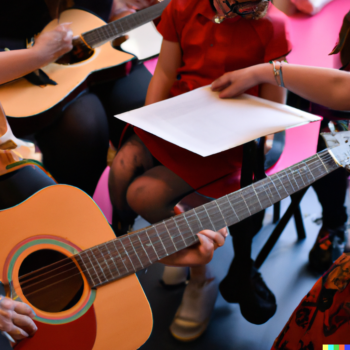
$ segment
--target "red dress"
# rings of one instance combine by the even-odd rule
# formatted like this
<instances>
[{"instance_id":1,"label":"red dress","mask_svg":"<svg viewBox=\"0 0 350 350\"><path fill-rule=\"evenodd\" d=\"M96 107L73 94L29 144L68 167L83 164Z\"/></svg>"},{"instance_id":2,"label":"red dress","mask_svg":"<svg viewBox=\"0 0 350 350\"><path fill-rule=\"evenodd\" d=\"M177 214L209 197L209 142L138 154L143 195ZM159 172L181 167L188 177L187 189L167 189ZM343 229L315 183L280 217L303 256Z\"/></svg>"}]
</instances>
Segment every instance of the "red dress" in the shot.
<instances>
[{"instance_id":1,"label":"red dress","mask_svg":"<svg viewBox=\"0 0 350 350\"><path fill-rule=\"evenodd\" d=\"M292 50L286 27L286 16L271 4L267 16L258 20L248 20L238 17L226 20L220 24L215 24L212 20L215 13L210 4L209 0L172 0L163 13L158 28L164 39L173 42L179 42L182 50L182 63L177 73L179 78L171 88L170 97L176 96L202 86L210 84L224 73L262 63L285 56ZM203 157L170 143L136 127L135 131L156 159L186 181L192 188L197 189L235 171L241 166L242 156L242 146L207 157ZM256 96L259 96L259 87L257 86L246 92Z\"/></svg>"}]
</instances>

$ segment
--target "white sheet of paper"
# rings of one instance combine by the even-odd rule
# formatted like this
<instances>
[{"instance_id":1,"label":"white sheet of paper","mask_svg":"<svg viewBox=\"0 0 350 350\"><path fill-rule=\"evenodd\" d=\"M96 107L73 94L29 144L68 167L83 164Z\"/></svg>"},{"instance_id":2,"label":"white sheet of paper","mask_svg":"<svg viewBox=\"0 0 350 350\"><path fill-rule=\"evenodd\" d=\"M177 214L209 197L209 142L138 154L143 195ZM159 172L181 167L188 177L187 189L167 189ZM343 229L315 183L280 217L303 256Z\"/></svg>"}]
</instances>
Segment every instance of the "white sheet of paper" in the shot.
<instances>
[{"instance_id":1,"label":"white sheet of paper","mask_svg":"<svg viewBox=\"0 0 350 350\"><path fill-rule=\"evenodd\" d=\"M288 106L272 102L246 94L238 98L224 100L219 98L218 93L211 91L209 85L167 100L118 115L116 117L181 147L205 157L238 146L254 139L321 119L319 117Z\"/></svg>"},{"instance_id":2,"label":"white sheet of paper","mask_svg":"<svg viewBox=\"0 0 350 350\"><path fill-rule=\"evenodd\" d=\"M156 28L153 22L149 22L127 33L130 38L120 45L122 49L133 54L140 60L145 60L155 56L159 55L162 42L162 37Z\"/></svg>"}]
</instances>

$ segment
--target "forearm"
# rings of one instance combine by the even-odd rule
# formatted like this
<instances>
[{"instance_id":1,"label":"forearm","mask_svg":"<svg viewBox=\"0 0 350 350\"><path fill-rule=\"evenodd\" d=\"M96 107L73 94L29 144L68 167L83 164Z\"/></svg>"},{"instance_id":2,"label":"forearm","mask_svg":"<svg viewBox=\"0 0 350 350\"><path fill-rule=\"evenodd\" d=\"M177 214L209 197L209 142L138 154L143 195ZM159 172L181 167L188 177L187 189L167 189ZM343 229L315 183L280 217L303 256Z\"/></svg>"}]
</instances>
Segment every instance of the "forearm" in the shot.
<instances>
[{"instance_id":1,"label":"forearm","mask_svg":"<svg viewBox=\"0 0 350 350\"><path fill-rule=\"evenodd\" d=\"M306 99L333 109L342 110L350 110L350 73L332 69L321 68L302 66L287 64L283 64L282 70L285 87L291 91ZM255 76L258 81L275 85L277 84L272 73L272 68L270 64L256 66Z\"/></svg>"},{"instance_id":2,"label":"forearm","mask_svg":"<svg viewBox=\"0 0 350 350\"><path fill-rule=\"evenodd\" d=\"M283 104L287 103L286 102L286 89L278 86L267 83L263 83L260 87L260 91L259 95L260 97L268 100L271 101Z\"/></svg>"},{"instance_id":3,"label":"forearm","mask_svg":"<svg viewBox=\"0 0 350 350\"><path fill-rule=\"evenodd\" d=\"M161 101L166 99L169 98L170 91L175 79L171 79L166 75L162 72L158 72L156 71L150 82L148 89L146 98L145 105L147 105Z\"/></svg>"},{"instance_id":4,"label":"forearm","mask_svg":"<svg viewBox=\"0 0 350 350\"><path fill-rule=\"evenodd\" d=\"M0 85L23 76L43 66L45 62L45 58L40 55L36 50L32 49L25 49L21 50L8 51L0 52Z\"/></svg>"}]
</instances>

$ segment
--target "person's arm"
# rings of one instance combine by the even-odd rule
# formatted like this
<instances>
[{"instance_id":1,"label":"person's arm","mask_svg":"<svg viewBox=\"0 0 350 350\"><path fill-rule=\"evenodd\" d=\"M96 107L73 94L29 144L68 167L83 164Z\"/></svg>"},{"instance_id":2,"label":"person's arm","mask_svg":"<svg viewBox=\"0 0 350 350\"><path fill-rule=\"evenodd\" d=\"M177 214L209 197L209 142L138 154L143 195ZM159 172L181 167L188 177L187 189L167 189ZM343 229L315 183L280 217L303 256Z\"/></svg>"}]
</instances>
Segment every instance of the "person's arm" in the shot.
<instances>
[{"instance_id":1,"label":"person's arm","mask_svg":"<svg viewBox=\"0 0 350 350\"><path fill-rule=\"evenodd\" d=\"M204 230L197 234L200 242L197 244L188 248L182 250L172 255L160 260L160 262L166 265L175 266L194 266L206 264L210 262L213 256L214 251L219 247L223 246L226 238L228 234L227 228L223 228L217 232L215 232L208 230Z\"/></svg>"},{"instance_id":2,"label":"person's arm","mask_svg":"<svg viewBox=\"0 0 350 350\"><path fill-rule=\"evenodd\" d=\"M178 42L174 42L163 40L161 50L155 72L150 82L147 93L145 105L147 105L164 100L168 98L172 86L176 79L177 75L177 70L181 64L181 57L182 57L180 44Z\"/></svg>"},{"instance_id":3,"label":"person's arm","mask_svg":"<svg viewBox=\"0 0 350 350\"><path fill-rule=\"evenodd\" d=\"M158 0L113 0L113 3L112 8L110 14L109 22L111 22L121 18L125 16L135 12L137 10L141 10L148 7L158 3Z\"/></svg>"},{"instance_id":4,"label":"person's arm","mask_svg":"<svg viewBox=\"0 0 350 350\"><path fill-rule=\"evenodd\" d=\"M350 73L333 69L312 67L287 64L283 64L282 68L284 84L287 89L295 93L308 100L336 110L350 110ZM220 91L220 98L228 98L238 96L248 89L258 84L266 83L277 86L273 72L272 64L267 63L228 73L227 73L212 83L212 91Z\"/></svg>"},{"instance_id":5,"label":"person's arm","mask_svg":"<svg viewBox=\"0 0 350 350\"><path fill-rule=\"evenodd\" d=\"M32 48L19 50L0 52L0 84L13 80L25 75L54 61L64 54L72 49L72 32L69 28L70 24L65 23L59 25L53 30L39 35L35 42L35 44Z\"/></svg>"},{"instance_id":6,"label":"person's arm","mask_svg":"<svg viewBox=\"0 0 350 350\"><path fill-rule=\"evenodd\" d=\"M20 302L15 301L6 297L0 296L0 331L7 332L15 341L20 340L34 335L37 330L37 326L35 324L32 319L35 317L35 313L27 304Z\"/></svg>"}]
</instances>

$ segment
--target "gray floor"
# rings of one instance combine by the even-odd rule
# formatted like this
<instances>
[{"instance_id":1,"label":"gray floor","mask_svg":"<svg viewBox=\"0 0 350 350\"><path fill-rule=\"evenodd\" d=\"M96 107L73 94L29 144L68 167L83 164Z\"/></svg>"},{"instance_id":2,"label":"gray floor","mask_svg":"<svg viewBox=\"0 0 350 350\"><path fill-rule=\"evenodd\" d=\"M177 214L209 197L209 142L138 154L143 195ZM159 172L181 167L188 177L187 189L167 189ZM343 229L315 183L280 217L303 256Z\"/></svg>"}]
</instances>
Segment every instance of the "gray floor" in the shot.
<instances>
[{"instance_id":1,"label":"gray floor","mask_svg":"<svg viewBox=\"0 0 350 350\"><path fill-rule=\"evenodd\" d=\"M168 329L174 314L180 302L183 291L182 288L171 291L163 289L158 282L161 277L163 269L162 264L157 264L148 269L146 273L140 273L139 278L153 310L154 326L151 337L141 349L146 350L205 349L265 350L270 349L274 340L281 330L291 314L302 298L310 289L319 276L313 274L307 269L308 253L314 242L321 225L320 221L316 219L321 217L321 208L318 202L314 191L309 188L301 204L307 238L301 242L297 242L296 232L293 220L291 220L275 247L260 270L267 284L276 296L278 307L276 314L266 324L258 326L248 323L240 314L239 306L227 303L219 294L211 322L206 332L196 341L189 343L183 343L176 340L172 337ZM232 242L229 237L223 247L217 251L211 263L212 269L219 280L224 277L233 256ZM254 240L253 251L254 257L264 243L273 228L271 223L272 215L271 207L266 213L264 227ZM290 201L288 197L282 204L282 211L286 209ZM137 222L137 228L145 224L142 219Z\"/></svg>"}]
</instances>

